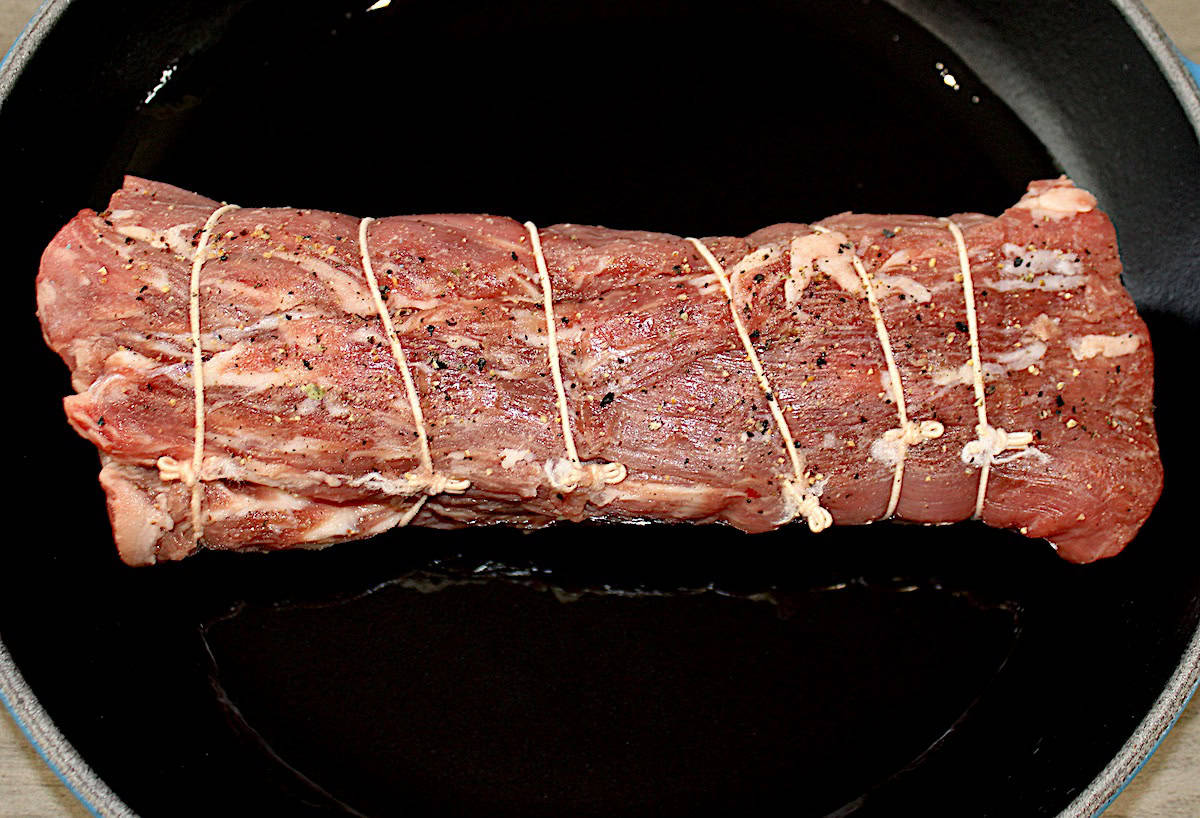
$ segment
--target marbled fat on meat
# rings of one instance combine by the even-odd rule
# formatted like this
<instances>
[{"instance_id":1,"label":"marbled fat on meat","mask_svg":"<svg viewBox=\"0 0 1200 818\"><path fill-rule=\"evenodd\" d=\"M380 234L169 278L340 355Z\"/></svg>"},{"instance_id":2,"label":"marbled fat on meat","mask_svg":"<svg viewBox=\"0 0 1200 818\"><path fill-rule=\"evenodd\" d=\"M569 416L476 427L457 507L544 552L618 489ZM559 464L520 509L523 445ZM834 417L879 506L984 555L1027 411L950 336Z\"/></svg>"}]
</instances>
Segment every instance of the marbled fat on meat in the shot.
<instances>
[{"instance_id":1,"label":"marbled fat on meat","mask_svg":"<svg viewBox=\"0 0 1200 818\"><path fill-rule=\"evenodd\" d=\"M622 464L625 478L611 484L596 479L566 493L551 485L567 454L549 364L541 288L527 229L506 217L446 214L384 218L371 222L369 249L374 276L412 370L436 472L471 482L465 493L428 495L411 524L445 528L495 522L526 526L581 519L726 522L748 532L768 531L792 520L782 489L790 468L782 439L735 329L721 285L692 242L672 235L567 224L541 228L569 419L583 464ZM370 536L403 523L423 494L411 477L422 468L413 411L363 273L357 218L322 211L249 207L222 213L211 233L199 285L206 431L200 476L203 547L232 551L311 547ZM745 237L703 238L728 275L735 303L823 506L838 524L867 523L883 516L891 495L895 448L882 445L898 418L881 343L850 254L868 273L888 333L912 422L940 421L943 434L907 448L897 517L927 523L960 521L973 514L981 468L963 460L963 448L978 437L965 300L956 244L944 221L920 216L844 214L811 225L777 224ZM974 285L987 414L992 427L1032 433L1032 445L993 460L981 514L984 523L1050 540L1068 560L1086 562L1120 552L1148 517L1163 482L1152 414L1152 354L1147 331L1123 285L1113 227L1090 195L1061 179L1033 182L1022 200L999 217L959 214ZM174 187L130 177L102 214L84 210L60 231L43 254L37 285L38 313L47 343L69 364L76 393L64 399L69 423L98 447L114 536L123 560L134 565L178 558L196 551L187 484L161 479L159 458L191 459L194 433L189 281L201 229L220 203Z\"/></svg>"}]
</instances>

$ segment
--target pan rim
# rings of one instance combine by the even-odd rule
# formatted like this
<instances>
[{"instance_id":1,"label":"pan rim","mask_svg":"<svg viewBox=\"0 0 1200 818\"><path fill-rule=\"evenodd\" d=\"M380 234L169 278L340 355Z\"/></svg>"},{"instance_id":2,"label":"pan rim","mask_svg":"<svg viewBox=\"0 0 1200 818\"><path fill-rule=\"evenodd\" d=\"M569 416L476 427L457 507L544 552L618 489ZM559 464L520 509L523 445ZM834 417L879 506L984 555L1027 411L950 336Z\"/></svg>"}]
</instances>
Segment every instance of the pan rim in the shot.
<instances>
[{"instance_id":1,"label":"pan rim","mask_svg":"<svg viewBox=\"0 0 1200 818\"><path fill-rule=\"evenodd\" d=\"M1099 815L1113 803L1154 754L1200 687L1200 626L1196 628L1174 672L1157 699L1118 752L1077 797L1059 813L1059 818L1085 818ZM59 730L21 674L0 635L0 701L43 761L92 815L123 817L136 815L105 783ZM1140 0L1108 0L1123 16L1157 64L1200 141L1200 85L1186 68L1165 32ZM0 111L30 58L73 0L44 0L6 54L0 60Z\"/></svg>"},{"instance_id":2,"label":"pan rim","mask_svg":"<svg viewBox=\"0 0 1200 818\"><path fill-rule=\"evenodd\" d=\"M115 794L58 729L20 672L2 640L0 640L0 701L39 756L85 808L94 815L106 818L130 818L136 814Z\"/></svg>"},{"instance_id":3,"label":"pan rim","mask_svg":"<svg viewBox=\"0 0 1200 818\"><path fill-rule=\"evenodd\" d=\"M1116 800L1148 762L1181 716L1200 687L1200 625L1198 625L1173 674L1148 712L1118 752L1083 791L1060 813L1059 818L1083 818L1100 815ZM1110 0L1138 36L1168 82L1200 142L1200 83L1186 68L1168 36L1141 0Z\"/></svg>"},{"instance_id":4,"label":"pan rim","mask_svg":"<svg viewBox=\"0 0 1200 818\"><path fill-rule=\"evenodd\" d=\"M24 678L0 636L0 701L39 756L68 789L91 814L105 818L125 818L136 815L87 763L79 752L60 731ZM68 6L72 0L44 0L0 61L0 111L29 60Z\"/></svg>"}]
</instances>

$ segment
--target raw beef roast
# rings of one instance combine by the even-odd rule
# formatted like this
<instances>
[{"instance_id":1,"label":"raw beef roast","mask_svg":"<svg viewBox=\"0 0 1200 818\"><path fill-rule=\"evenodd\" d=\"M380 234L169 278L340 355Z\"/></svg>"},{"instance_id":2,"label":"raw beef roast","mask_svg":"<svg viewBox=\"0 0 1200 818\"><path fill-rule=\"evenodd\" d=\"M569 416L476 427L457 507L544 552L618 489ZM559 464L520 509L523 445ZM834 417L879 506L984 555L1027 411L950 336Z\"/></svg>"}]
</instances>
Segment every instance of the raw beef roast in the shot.
<instances>
[{"instance_id":1,"label":"raw beef roast","mask_svg":"<svg viewBox=\"0 0 1200 818\"><path fill-rule=\"evenodd\" d=\"M38 312L47 342L69 365L77 393L64 399L68 420L101 451L102 480L119 554L131 565L178 559L202 547L233 550L308 547L367 537L400 525L455 527L493 522L532 527L563 520L726 522L751 533L806 519L811 529L894 517L933 524L970 518L1050 540L1068 560L1084 562L1115 554L1132 538L1160 495L1162 475L1152 415L1152 354L1147 331L1124 288L1113 227L1090 195L1064 179L1034 182L1020 202L998 217L840 214L815 225L777 224L749 236L687 240L667 234L564 224L540 228L486 215L436 215L367 219L299 208L233 208L168 185L129 177L102 214L84 210L59 232L44 253L37 284Z\"/></svg>"}]
</instances>

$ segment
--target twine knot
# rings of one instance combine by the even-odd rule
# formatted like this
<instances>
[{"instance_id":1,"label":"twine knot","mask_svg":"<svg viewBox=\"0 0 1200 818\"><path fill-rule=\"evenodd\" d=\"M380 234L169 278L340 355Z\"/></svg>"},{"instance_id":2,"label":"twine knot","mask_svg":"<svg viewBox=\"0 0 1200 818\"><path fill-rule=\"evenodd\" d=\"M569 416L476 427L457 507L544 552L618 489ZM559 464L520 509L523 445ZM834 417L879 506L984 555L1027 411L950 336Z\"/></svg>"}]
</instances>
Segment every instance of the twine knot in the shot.
<instances>
[{"instance_id":1,"label":"twine knot","mask_svg":"<svg viewBox=\"0 0 1200 818\"><path fill-rule=\"evenodd\" d=\"M911 421L905 421L901 426L887 430L871 447L871 457L889 466L902 463L907 453L908 448L941 436L945 427L938 421L924 421L918 424Z\"/></svg>"},{"instance_id":2,"label":"twine knot","mask_svg":"<svg viewBox=\"0 0 1200 818\"><path fill-rule=\"evenodd\" d=\"M426 495L431 496L444 493L453 494L463 494L471 485L469 480L451 477L443 473L430 473L425 479L424 491Z\"/></svg>"},{"instance_id":3,"label":"twine knot","mask_svg":"<svg viewBox=\"0 0 1200 818\"><path fill-rule=\"evenodd\" d=\"M1033 440L1033 435L1028 432L1008 432L1002 428L991 426L987 424L976 425L977 438L964 446L961 456L963 462L979 468L990 463L1005 463L1023 456ZM1002 457L1002 452L1013 450L1014 454Z\"/></svg>"},{"instance_id":4,"label":"twine knot","mask_svg":"<svg viewBox=\"0 0 1200 818\"><path fill-rule=\"evenodd\" d=\"M832 515L820 505L819 498L816 494L806 488L802 488L794 478L786 477L783 481L783 485L781 493L787 515L785 522L799 516L805 519L812 533L819 533L832 525Z\"/></svg>"},{"instance_id":5,"label":"twine knot","mask_svg":"<svg viewBox=\"0 0 1200 818\"><path fill-rule=\"evenodd\" d=\"M188 486L193 486L196 482L196 475L191 463L187 461L179 461L169 456L161 456L156 462L159 472L160 481L167 482L178 480Z\"/></svg>"},{"instance_id":6,"label":"twine knot","mask_svg":"<svg viewBox=\"0 0 1200 818\"><path fill-rule=\"evenodd\" d=\"M928 440L940 437L944 432L944 425L937 421L927 420L918 424L912 421L906 421L899 427L888 430L883 434L883 439L900 443L909 446L917 445Z\"/></svg>"},{"instance_id":7,"label":"twine knot","mask_svg":"<svg viewBox=\"0 0 1200 818\"><path fill-rule=\"evenodd\" d=\"M627 468L619 462L612 462L589 464L576 463L572 461L561 458L545 462L543 469L553 489L563 493L571 493L581 486L586 487L617 484L623 481L627 475Z\"/></svg>"}]
</instances>

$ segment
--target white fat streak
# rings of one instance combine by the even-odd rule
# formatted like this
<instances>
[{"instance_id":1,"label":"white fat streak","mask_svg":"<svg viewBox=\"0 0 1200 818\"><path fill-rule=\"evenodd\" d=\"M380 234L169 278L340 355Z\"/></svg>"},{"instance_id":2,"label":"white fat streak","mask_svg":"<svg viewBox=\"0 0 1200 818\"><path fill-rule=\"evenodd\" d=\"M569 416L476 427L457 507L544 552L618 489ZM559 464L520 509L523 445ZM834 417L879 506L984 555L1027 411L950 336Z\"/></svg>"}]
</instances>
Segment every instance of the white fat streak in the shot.
<instances>
[{"instance_id":1,"label":"white fat streak","mask_svg":"<svg viewBox=\"0 0 1200 818\"><path fill-rule=\"evenodd\" d=\"M128 398L133 389L129 379L120 373L110 372L98 377L86 390L92 394L97 405L109 403L119 404Z\"/></svg>"},{"instance_id":2,"label":"white fat streak","mask_svg":"<svg viewBox=\"0 0 1200 818\"><path fill-rule=\"evenodd\" d=\"M993 380L1003 376L1010 371L1022 370L1042 359L1047 351L1047 345L1031 338L1025 341L1022 347L992 355L992 360L983 362L982 371L985 380ZM967 362L956 368L948 368L936 370L931 373L931 379L936 386L972 385L973 377L971 363Z\"/></svg>"},{"instance_id":3,"label":"white fat streak","mask_svg":"<svg viewBox=\"0 0 1200 818\"><path fill-rule=\"evenodd\" d=\"M222 292L221 297L224 301L241 305L264 305L271 313L279 305L280 293L272 289L253 286L231 278L221 278L219 285Z\"/></svg>"},{"instance_id":4,"label":"white fat streak","mask_svg":"<svg viewBox=\"0 0 1200 818\"><path fill-rule=\"evenodd\" d=\"M577 343L582 337L582 330L577 327L565 327L560 320L556 328L556 340L558 345L565 343ZM550 343L548 333L544 332L539 333L535 331L528 334L525 344L530 347L540 349L549 349Z\"/></svg>"},{"instance_id":5,"label":"white fat streak","mask_svg":"<svg viewBox=\"0 0 1200 818\"><path fill-rule=\"evenodd\" d=\"M396 511L382 514L374 510L373 515L377 515L373 521L360 520L357 536L363 538L369 537L391 529L404 519L405 513Z\"/></svg>"},{"instance_id":6,"label":"white fat streak","mask_svg":"<svg viewBox=\"0 0 1200 818\"><path fill-rule=\"evenodd\" d=\"M661 501L661 509L665 510L666 514L677 519L695 519L704 516L712 510L715 500L721 499L722 489L707 488L694 484L686 485L648 480L632 480L627 478L625 482L608 488L605 497L606 502L620 501L640 506L644 504L647 497L654 497L656 502Z\"/></svg>"},{"instance_id":7,"label":"white fat streak","mask_svg":"<svg viewBox=\"0 0 1200 818\"><path fill-rule=\"evenodd\" d=\"M983 279L982 284L999 292L1020 291L1062 291L1077 288L1087 283L1088 277L1084 271L1083 264L1078 255L1058 249L1029 249L1007 242L1001 247L1005 260L999 267L1000 279ZM1021 262L1019 267L1015 260L1019 258Z\"/></svg>"},{"instance_id":8,"label":"white fat streak","mask_svg":"<svg viewBox=\"0 0 1200 818\"><path fill-rule=\"evenodd\" d=\"M514 284L524 292L524 296L517 295L510 298L514 301L540 301L542 296L541 289L528 273L523 265L515 261L505 277L510 286ZM484 244L490 245L500 250L507 257L513 253L524 254L530 252L528 244L515 242L498 235L480 231L472 237ZM574 271L576 281L605 268L612 260L611 256L606 255L598 258L599 265L595 270L587 269L581 266Z\"/></svg>"},{"instance_id":9,"label":"white fat streak","mask_svg":"<svg viewBox=\"0 0 1200 818\"><path fill-rule=\"evenodd\" d=\"M190 334L178 334L156 333L139 340L139 345L168 359L185 357L190 340Z\"/></svg>"},{"instance_id":10,"label":"white fat streak","mask_svg":"<svg viewBox=\"0 0 1200 818\"><path fill-rule=\"evenodd\" d=\"M501 459L500 463L501 467L507 470L512 470L519 462L532 462L534 459L532 452L526 449L505 448L500 451Z\"/></svg>"},{"instance_id":11,"label":"white fat streak","mask_svg":"<svg viewBox=\"0 0 1200 818\"><path fill-rule=\"evenodd\" d=\"M419 490L420 484L409 481L406 477L394 478L386 477L379 472L374 471L346 481L346 485L357 488L364 488L391 496L408 496Z\"/></svg>"},{"instance_id":12,"label":"white fat streak","mask_svg":"<svg viewBox=\"0 0 1200 818\"><path fill-rule=\"evenodd\" d=\"M292 492L321 486L340 487L349 479L347 475L335 475L319 470L299 470L292 466L280 463L270 463L249 459L243 463L241 459L219 454L205 454L201 475L203 481L226 481L257 484ZM267 445L266 441L247 441L246 436L233 436L212 432L209 441L227 449L241 445L248 450L257 445ZM322 445L327 445L325 441L318 441Z\"/></svg>"},{"instance_id":13,"label":"white fat streak","mask_svg":"<svg viewBox=\"0 0 1200 818\"><path fill-rule=\"evenodd\" d=\"M147 372L160 368L161 364L157 361L130 349L119 349L106 358L106 369L124 369Z\"/></svg>"},{"instance_id":14,"label":"white fat streak","mask_svg":"<svg viewBox=\"0 0 1200 818\"><path fill-rule=\"evenodd\" d=\"M790 277L785 283L785 297L789 307L798 303L802 292L814 275L824 272L844 290L855 295L862 294L861 282L843 245L849 244L846 235L837 231L811 234L794 238L790 244Z\"/></svg>"},{"instance_id":15,"label":"white fat streak","mask_svg":"<svg viewBox=\"0 0 1200 818\"><path fill-rule=\"evenodd\" d=\"M301 542L319 542L353 535L357 532L361 517L361 510L354 507L348 507L343 509L331 510L320 523L308 529L298 532Z\"/></svg>"},{"instance_id":16,"label":"white fat streak","mask_svg":"<svg viewBox=\"0 0 1200 818\"><path fill-rule=\"evenodd\" d=\"M165 244L171 251L184 258L190 258L194 252L192 241L198 227L193 224L184 223L175 225L164 230L162 234L165 238Z\"/></svg>"},{"instance_id":17,"label":"white fat streak","mask_svg":"<svg viewBox=\"0 0 1200 818\"><path fill-rule=\"evenodd\" d=\"M1030 331L1041 341L1047 341L1059 334L1059 326L1061 319L1058 317L1050 318L1044 313L1040 313L1029 326Z\"/></svg>"},{"instance_id":18,"label":"white fat streak","mask_svg":"<svg viewBox=\"0 0 1200 818\"><path fill-rule=\"evenodd\" d=\"M290 512L300 510L308 506L309 502L290 492L278 489L261 488L252 496L237 492L229 492L224 495L224 500L215 508L210 506L208 516L209 522L218 522L229 519L243 517L251 513Z\"/></svg>"},{"instance_id":19,"label":"white fat streak","mask_svg":"<svg viewBox=\"0 0 1200 818\"><path fill-rule=\"evenodd\" d=\"M116 224L115 229L118 234L146 243L157 249L169 249L178 255L189 257L193 254L194 250L191 244L191 237L196 231L196 224L177 224L159 231L137 225L127 224Z\"/></svg>"},{"instance_id":20,"label":"white fat streak","mask_svg":"<svg viewBox=\"0 0 1200 818\"><path fill-rule=\"evenodd\" d=\"M1047 349L1046 344L1038 340L1025 340L1021 347L998 353L993 353L991 357L1007 370L1017 370L1024 369L1043 358Z\"/></svg>"},{"instance_id":21,"label":"white fat streak","mask_svg":"<svg viewBox=\"0 0 1200 818\"><path fill-rule=\"evenodd\" d=\"M1109 335L1091 334L1081 337L1069 338L1068 343L1074 358L1081 361L1093 358L1099 355L1106 357L1118 357L1131 354L1137 350L1140 344L1140 337L1132 333L1127 333L1119 335Z\"/></svg>"},{"instance_id":22,"label":"white fat streak","mask_svg":"<svg viewBox=\"0 0 1200 818\"><path fill-rule=\"evenodd\" d=\"M911 256L907 250L899 250L890 255L880 266L876 271L876 275L884 273L894 268L900 268L905 267L912 263Z\"/></svg>"},{"instance_id":23,"label":"white fat streak","mask_svg":"<svg viewBox=\"0 0 1200 818\"><path fill-rule=\"evenodd\" d=\"M1055 221L1075 216L1079 213L1089 212L1095 208L1097 201L1089 192L1070 186L1056 186L1040 193L1027 192L1014 207L1018 209L1029 209L1034 219L1047 219Z\"/></svg>"},{"instance_id":24,"label":"white fat streak","mask_svg":"<svg viewBox=\"0 0 1200 818\"><path fill-rule=\"evenodd\" d=\"M278 314L266 315L258 321L241 327L218 327L210 330L202 331L202 348L206 350L216 350L227 352L240 345L240 341L230 344L230 340L250 337L262 332L277 330L281 319ZM190 333L155 332L135 339L139 345L169 358L176 358L184 355L191 342ZM322 317L318 314L311 314L294 311L289 311L295 320L311 317Z\"/></svg>"},{"instance_id":25,"label":"white fat streak","mask_svg":"<svg viewBox=\"0 0 1200 818\"><path fill-rule=\"evenodd\" d=\"M352 414L351 408L337 398L335 392L329 391L319 400L307 397L298 405L296 413L300 415L305 416L323 408L327 415L334 418L341 418Z\"/></svg>"},{"instance_id":26,"label":"white fat streak","mask_svg":"<svg viewBox=\"0 0 1200 818\"><path fill-rule=\"evenodd\" d=\"M1012 243L1006 243L1001 247L1005 260L998 269L1002 278L982 280L984 285L1000 292L1024 290L1033 291L1062 291L1079 287L1087 283L1088 277L1084 271L1083 263L1077 254L1058 249L1028 249ZM1019 257L1022 261L1019 267L1015 262Z\"/></svg>"},{"instance_id":27,"label":"white fat streak","mask_svg":"<svg viewBox=\"0 0 1200 818\"><path fill-rule=\"evenodd\" d=\"M1000 292L1005 292L1021 290L1036 291L1040 290L1054 292L1075 289L1087 283L1088 275L1068 276L1051 274L1038 276L1032 281L1016 278L995 280L991 279L983 279L981 283L987 288Z\"/></svg>"},{"instance_id":28,"label":"white fat streak","mask_svg":"<svg viewBox=\"0 0 1200 818\"><path fill-rule=\"evenodd\" d=\"M1002 274L1021 276L1031 273L1035 274L1050 273L1062 275L1079 275L1083 273L1083 263L1077 254L1054 248L1036 249L1031 250L1012 243L1005 243L1001 248L1006 260L1000 268ZM1021 267L1016 266L1016 258L1022 259Z\"/></svg>"},{"instance_id":29,"label":"white fat streak","mask_svg":"<svg viewBox=\"0 0 1200 818\"><path fill-rule=\"evenodd\" d=\"M970 385L972 382L972 367L969 361L956 368L949 368L936 370L930 374L935 385L939 386L962 385Z\"/></svg>"},{"instance_id":30,"label":"white fat streak","mask_svg":"<svg viewBox=\"0 0 1200 818\"><path fill-rule=\"evenodd\" d=\"M910 277L901 275L891 276L877 275L875 279L876 284L889 290L898 291L906 295L919 303L928 303L932 298L930 290Z\"/></svg>"},{"instance_id":31,"label":"white fat streak","mask_svg":"<svg viewBox=\"0 0 1200 818\"><path fill-rule=\"evenodd\" d=\"M404 333L412 330L411 325L402 331L401 326L413 322L420 323L421 317L416 313L429 313L433 312L443 305L442 300L436 297L432 297L421 299L408 297L396 290L392 290L389 294L387 304L395 320L401 317L396 314L403 310L411 311L406 321L395 325L396 331ZM421 277L421 281L425 282L425 277Z\"/></svg>"},{"instance_id":32,"label":"white fat streak","mask_svg":"<svg viewBox=\"0 0 1200 818\"><path fill-rule=\"evenodd\" d=\"M278 451L290 454L309 455L321 455L329 453L335 450L335 444L328 440L302 435L295 435L276 445Z\"/></svg>"},{"instance_id":33,"label":"white fat streak","mask_svg":"<svg viewBox=\"0 0 1200 818\"><path fill-rule=\"evenodd\" d=\"M514 263L514 270L506 276L507 281L516 285L525 292L525 300L537 301L542 297L540 288L527 273L524 267ZM484 244L488 244L501 250L505 256L509 256L514 252L522 254L529 252L528 246L523 243L514 242L497 235L481 232L477 236ZM611 259L605 256L603 265L607 266ZM579 270L582 275L588 271Z\"/></svg>"},{"instance_id":34,"label":"white fat streak","mask_svg":"<svg viewBox=\"0 0 1200 818\"><path fill-rule=\"evenodd\" d=\"M293 373L290 369L280 368L278 372L258 366L246 369L238 368L237 363L246 346L240 342L229 349L212 356L205 364L203 371L205 387L237 387L248 390L252 394L260 393L272 388L288 386L293 380Z\"/></svg>"},{"instance_id":35,"label":"white fat streak","mask_svg":"<svg viewBox=\"0 0 1200 818\"><path fill-rule=\"evenodd\" d=\"M277 250L272 253L273 259L289 262L310 273L316 273L318 279L334 292L342 309L348 313L364 316L373 316L377 314L374 303L363 282L356 277L340 270L333 265L311 254L298 254Z\"/></svg>"},{"instance_id":36,"label":"white fat streak","mask_svg":"<svg viewBox=\"0 0 1200 818\"><path fill-rule=\"evenodd\" d=\"M277 332L285 321L298 321L310 319L322 320L328 317L319 312L311 312L304 309L295 308L285 311L290 318L284 318L283 313L272 313L264 315L258 320L250 324L234 327L221 327L214 329L205 335L205 348L216 347L228 342L230 338L236 339L249 338L264 332ZM218 333L222 338L217 338Z\"/></svg>"},{"instance_id":37,"label":"white fat streak","mask_svg":"<svg viewBox=\"0 0 1200 818\"><path fill-rule=\"evenodd\" d=\"M783 246L777 243L769 243L757 247L728 269L728 274L731 281L736 281L737 276L771 265L781 258L784 250Z\"/></svg>"}]
</instances>

